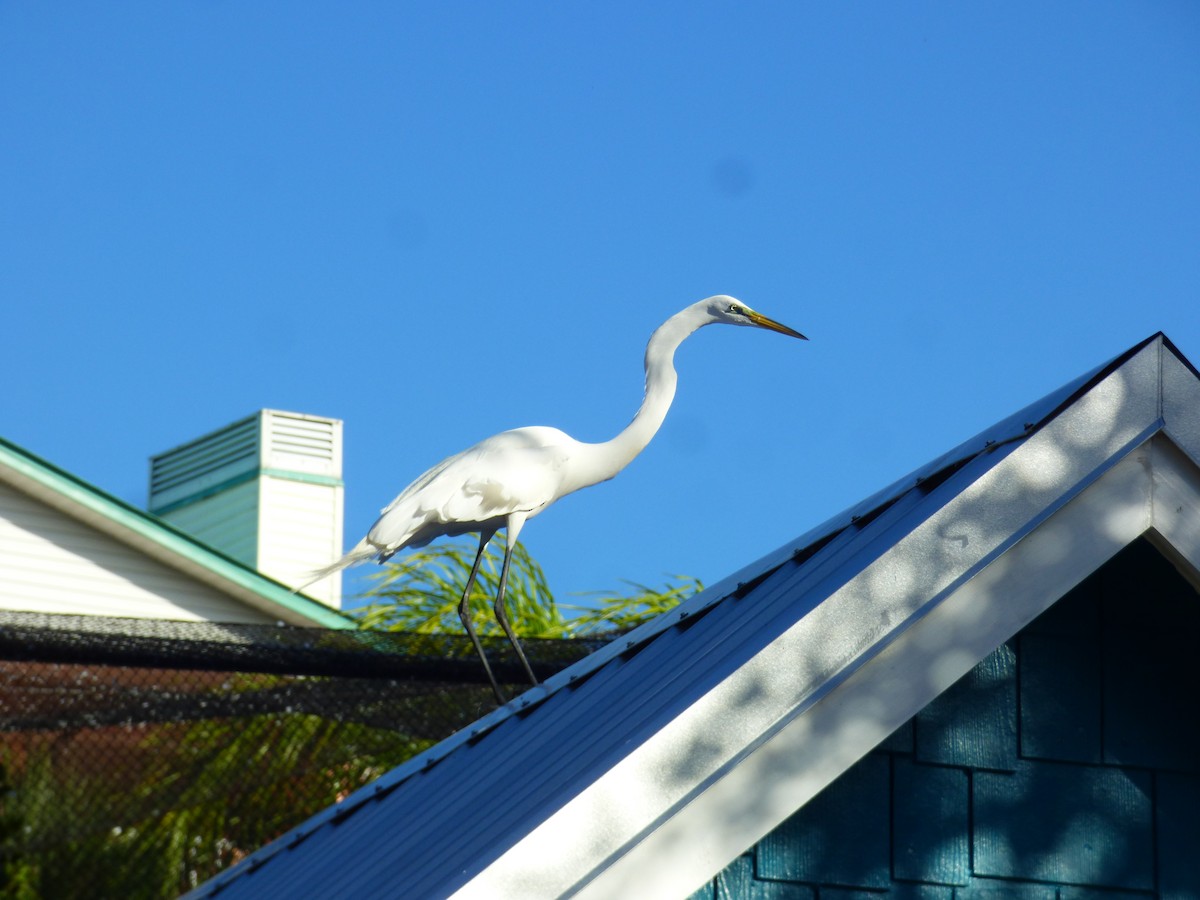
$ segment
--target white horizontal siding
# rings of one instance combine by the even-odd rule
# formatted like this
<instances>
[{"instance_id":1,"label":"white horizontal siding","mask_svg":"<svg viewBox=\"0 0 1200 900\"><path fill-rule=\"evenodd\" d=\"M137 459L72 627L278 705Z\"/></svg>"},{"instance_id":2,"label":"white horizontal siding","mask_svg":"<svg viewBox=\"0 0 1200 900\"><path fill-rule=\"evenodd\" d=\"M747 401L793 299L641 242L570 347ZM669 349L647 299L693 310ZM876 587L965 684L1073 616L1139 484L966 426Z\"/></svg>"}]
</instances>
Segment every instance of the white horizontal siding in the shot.
<instances>
[{"instance_id":1,"label":"white horizontal siding","mask_svg":"<svg viewBox=\"0 0 1200 900\"><path fill-rule=\"evenodd\" d=\"M170 511L161 517L207 544L250 566L257 566L257 537L259 497L258 480L254 479L224 490L219 493Z\"/></svg>"},{"instance_id":2,"label":"white horizontal siding","mask_svg":"<svg viewBox=\"0 0 1200 900\"><path fill-rule=\"evenodd\" d=\"M258 570L286 584L296 585L306 581L310 572L328 564L342 554L343 489L339 486L322 485L264 476L261 481ZM306 594L335 606L340 605L341 574L326 579L306 589Z\"/></svg>"},{"instance_id":3,"label":"white horizontal siding","mask_svg":"<svg viewBox=\"0 0 1200 900\"><path fill-rule=\"evenodd\" d=\"M226 622L269 622L273 619L205 585L0 482L0 608L25 611Z\"/></svg>"}]
</instances>

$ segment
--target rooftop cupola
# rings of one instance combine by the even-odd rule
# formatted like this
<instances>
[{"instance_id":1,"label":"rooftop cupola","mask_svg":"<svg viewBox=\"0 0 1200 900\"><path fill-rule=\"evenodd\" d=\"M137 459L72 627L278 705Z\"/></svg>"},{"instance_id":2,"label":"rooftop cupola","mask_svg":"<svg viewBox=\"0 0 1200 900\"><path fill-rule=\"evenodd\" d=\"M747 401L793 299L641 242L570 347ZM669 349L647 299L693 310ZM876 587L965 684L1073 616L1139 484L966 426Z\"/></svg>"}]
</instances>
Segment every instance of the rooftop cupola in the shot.
<instances>
[{"instance_id":1,"label":"rooftop cupola","mask_svg":"<svg viewBox=\"0 0 1200 900\"><path fill-rule=\"evenodd\" d=\"M208 544L290 587L304 582L306 574L341 554L343 536L342 421L317 416L265 409L225 427L150 458L149 510ZM313 586L307 593L337 608L341 605L341 577L336 575Z\"/></svg>"}]
</instances>

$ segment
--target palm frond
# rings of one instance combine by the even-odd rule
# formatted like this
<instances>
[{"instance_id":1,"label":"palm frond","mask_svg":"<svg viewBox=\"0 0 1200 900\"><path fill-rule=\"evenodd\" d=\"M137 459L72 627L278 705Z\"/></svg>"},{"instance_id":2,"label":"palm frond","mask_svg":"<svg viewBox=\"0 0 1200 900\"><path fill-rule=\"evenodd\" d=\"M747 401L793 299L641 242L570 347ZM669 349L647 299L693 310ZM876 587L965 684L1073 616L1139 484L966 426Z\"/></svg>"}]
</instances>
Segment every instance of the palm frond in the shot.
<instances>
[{"instance_id":1,"label":"palm frond","mask_svg":"<svg viewBox=\"0 0 1200 900\"><path fill-rule=\"evenodd\" d=\"M505 601L511 625L520 636L554 638L595 637L629 629L670 609L703 587L699 579L677 575L661 588L630 582L626 591L598 591L580 595L590 602L574 604L557 603L541 567L519 543L513 553ZM423 633L462 633L457 609L474 559L475 547L463 542L449 542L412 551L401 560L387 564L375 577L376 583L365 593L371 602L355 612L362 628ZM500 635L492 610L503 558L502 544L496 541L487 548L471 598L472 621L480 635Z\"/></svg>"},{"instance_id":2,"label":"palm frond","mask_svg":"<svg viewBox=\"0 0 1200 900\"><path fill-rule=\"evenodd\" d=\"M474 558L475 548L464 542L440 544L410 552L401 560L387 564L375 577L376 582L365 594L372 602L356 612L362 628L423 633L459 633L462 629L458 614L458 607ZM506 592L506 606L510 621L519 634L531 637L554 636L562 629L562 617L540 566L519 543L512 556ZM487 547L472 594L470 606L473 622L480 635L503 634L492 613L492 604L498 588L503 556L502 546L497 542Z\"/></svg>"}]
</instances>

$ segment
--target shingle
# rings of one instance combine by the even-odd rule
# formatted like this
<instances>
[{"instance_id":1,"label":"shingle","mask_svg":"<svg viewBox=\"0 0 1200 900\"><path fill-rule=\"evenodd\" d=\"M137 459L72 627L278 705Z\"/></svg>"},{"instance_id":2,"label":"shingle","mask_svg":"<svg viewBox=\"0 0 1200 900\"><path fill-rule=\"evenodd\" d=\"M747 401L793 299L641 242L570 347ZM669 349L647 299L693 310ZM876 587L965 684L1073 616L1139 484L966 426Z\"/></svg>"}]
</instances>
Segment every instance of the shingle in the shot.
<instances>
[{"instance_id":1,"label":"shingle","mask_svg":"<svg viewBox=\"0 0 1200 900\"><path fill-rule=\"evenodd\" d=\"M715 885L715 900L815 900L815 891L812 887L789 882L759 880L755 875L753 859L751 855L743 855L736 859L720 873L709 888L709 894L698 895L707 898L713 896L712 890Z\"/></svg>"},{"instance_id":2,"label":"shingle","mask_svg":"<svg viewBox=\"0 0 1200 900\"><path fill-rule=\"evenodd\" d=\"M1058 900L1158 900L1153 893L1137 892L1113 891L1093 888L1073 886L1064 886L1059 889ZM1196 894L1190 894L1189 898L1194 898Z\"/></svg>"},{"instance_id":3,"label":"shingle","mask_svg":"<svg viewBox=\"0 0 1200 900\"><path fill-rule=\"evenodd\" d=\"M1075 637L1024 633L1019 639L1020 661L1020 750L1024 757L1098 764L1101 760L1102 701L1100 653L1096 642Z\"/></svg>"},{"instance_id":4,"label":"shingle","mask_svg":"<svg viewBox=\"0 0 1200 900\"><path fill-rule=\"evenodd\" d=\"M967 883L970 877L969 820L969 787L967 773L961 769L924 765L897 757L893 763L893 872L897 879L954 885Z\"/></svg>"},{"instance_id":5,"label":"shingle","mask_svg":"<svg viewBox=\"0 0 1200 900\"><path fill-rule=\"evenodd\" d=\"M1157 802L1156 817L1160 887L1162 900L1197 900L1200 896L1200 777L1159 773L1157 777L1156 794Z\"/></svg>"},{"instance_id":6,"label":"shingle","mask_svg":"<svg viewBox=\"0 0 1200 900\"><path fill-rule=\"evenodd\" d=\"M1152 546L1142 540L1121 554L1131 564L1114 569L1111 581L1105 585L1104 622L1104 761L1120 765L1133 765L1200 773L1200 717L1179 707L1183 697L1196 697L1200 690L1200 668L1195 663L1195 635L1200 632L1200 604L1190 586ZM1146 616L1145 611L1152 601L1154 616Z\"/></svg>"},{"instance_id":7,"label":"shingle","mask_svg":"<svg viewBox=\"0 0 1200 900\"><path fill-rule=\"evenodd\" d=\"M819 900L953 900L953 888L947 886L914 884L894 883L889 890L884 892L830 887L821 887Z\"/></svg>"},{"instance_id":8,"label":"shingle","mask_svg":"<svg viewBox=\"0 0 1200 900\"><path fill-rule=\"evenodd\" d=\"M920 712L916 718L916 757L918 761L997 770L1011 770L1017 765L1017 707L1014 651L1008 643L998 648Z\"/></svg>"},{"instance_id":9,"label":"shingle","mask_svg":"<svg viewBox=\"0 0 1200 900\"><path fill-rule=\"evenodd\" d=\"M915 748L915 742L914 723L913 719L909 719L899 727L879 744L877 749L891 753L912 754Z\"/></svg>"},{"instance_id":10,"label":"shingle","mask_svg":"<svg viewBox=\"0 0 1200 900\"><path fill-rule=\"evenodd\" d=\"M1100 573L1093 573L1061 599L1032 621L1024 631L1029 634L1050 635L1096 641L1100 635Z\"/></svg>"},{"instance_id":11,"label":"shingle","mask_svg":"<svg viewBox=\"0 0 1200 900\"><path fill-rule=\"evenodd\" d=\"M765 837L757 846L758 874L765 878L859 887L887 887L889 883L889 759L882 755L869 755L858 762L798 812Z\"/></svg>"},{"instance_id":12,"label":"shingle","mask_svg":"<svg viewBox=\"0 0 1200 900\"><path fill-rule=\"evenodd\" d=\"M1153 888L1154 872L1150 774L1146 772L1045 762L1025 762L1012 774L977 772L973 778L974 871L977 875L1129 889Z\"/></svg>"},{"instance_id":13,"label":"shingle","mask_svg":"<svg viewBox=\"0 0 1200 900\"><path fill-rule=\"evenodd\" d=\"M1055 887L1051 885L1022 883L1010 881L1001 881L976 877L967 887L958 887L954 889L954 900L1056 900L1057 894Z\"/></svg>"}]
</instances>

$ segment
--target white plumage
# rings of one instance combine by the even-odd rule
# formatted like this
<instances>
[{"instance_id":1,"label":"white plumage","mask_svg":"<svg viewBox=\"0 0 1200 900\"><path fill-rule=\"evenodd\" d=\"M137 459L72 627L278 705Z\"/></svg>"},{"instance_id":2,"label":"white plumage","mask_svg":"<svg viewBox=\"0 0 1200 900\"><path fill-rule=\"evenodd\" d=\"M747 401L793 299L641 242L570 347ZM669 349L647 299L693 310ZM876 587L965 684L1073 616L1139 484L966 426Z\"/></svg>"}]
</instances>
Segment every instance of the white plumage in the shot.
<instances>
[{"instance_id":1,"label":"white plumage","mask_svg":"<svg viewBox=\"0 0 1200 900\"><path fill-rule=\"evenodd\" d=\"M403 549L423 546L436 538L479 532L481 544L459 608L460 617L480 656L499 702L505 702L471 623L467 606L485 546L500 528L506 529L506 550L495 608L496 617L514 647L532 683L537 682L504 612L504 594L512 548L525 521L569 493L616 476L648 443L662 423L674 396L677 378L673 363L674 352L684 339L706 324L725 324L762 327L801 339L805 336L754 311L730 296L716 295L689 306L666 321L651 336L645 355L646 385L644 401L631 423L612 440L599 443L579 442L558 429L536 425L497 434L439 463L412 482L388 505L362 541L338 561L313 574L309 584L349 566L372 559L384 561Z\"/></svg>"}]
</instances>

